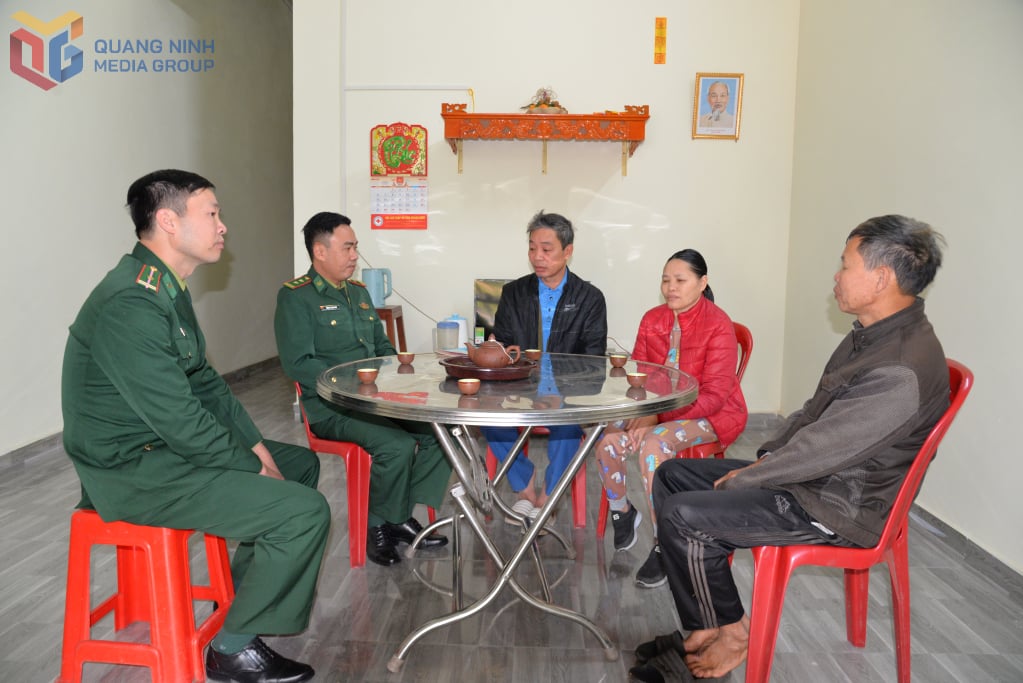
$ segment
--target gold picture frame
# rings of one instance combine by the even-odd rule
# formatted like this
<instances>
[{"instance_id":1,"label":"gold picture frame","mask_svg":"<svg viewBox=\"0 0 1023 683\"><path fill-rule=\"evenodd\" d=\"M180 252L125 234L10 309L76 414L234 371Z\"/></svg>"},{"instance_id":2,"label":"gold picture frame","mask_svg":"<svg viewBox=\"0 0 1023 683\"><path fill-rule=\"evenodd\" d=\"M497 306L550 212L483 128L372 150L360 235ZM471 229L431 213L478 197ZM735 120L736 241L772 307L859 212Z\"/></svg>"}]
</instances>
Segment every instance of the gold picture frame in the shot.
<instances>
[{"instance_id":1,"label":"gold picture frame","mask_svg":"<svg viewBox=\"0 0 1023 683\"><path fill-rule=\"evenodd\" d=\"M739 140L744 73L697 73L695 81L692 127L692 138Z\"/></svg>"}]
</instances>

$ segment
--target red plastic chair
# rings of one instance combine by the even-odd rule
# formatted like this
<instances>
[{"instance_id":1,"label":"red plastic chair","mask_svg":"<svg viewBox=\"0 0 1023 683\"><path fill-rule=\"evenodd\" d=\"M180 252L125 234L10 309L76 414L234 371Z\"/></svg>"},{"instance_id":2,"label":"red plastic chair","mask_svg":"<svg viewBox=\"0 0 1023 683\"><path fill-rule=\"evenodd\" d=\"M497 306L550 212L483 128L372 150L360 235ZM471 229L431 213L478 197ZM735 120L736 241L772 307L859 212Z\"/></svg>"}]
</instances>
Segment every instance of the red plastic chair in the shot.
<instances>
[{"instance_id":1,"label":"red plastic chair","mask_svg":"<svg viewBox=\"0 0 1023 683\"><path fill-rule=\"evenodd\" d=\"M92 662L150 667L153 683L173 683L205 680L204 648L221 628L235 595L224 538L204 534L209 585L196 585L190 576L189 539L195 531L130 524L122 521L104 522L94 510L77 510L71 518L61 671L56 683L78 683L82 680L83 664ZM116 546L117 591L91 607L91 550L96 545ZM114 629L119 632L134 622L148 622L149 642L92 638L91 628L111 612L114 616ZM214 610L196 626L194 600L215 602Z\"/></svg>"},{"instance_id":2,"label":"red plastic chair","mask_svg":"<svg viewBox=\"0 0 1023 683\"><path fill-rule=\"evenodd\" d=\"M855 647L865 646L870 566L884 562L888 565L892 589L892 603L898 676L899 683L909 683L911 679L910 632L910 591L907 535L909 511L922 483L926 471L941 441L972 388L973 374L967 367L948 358L951 405L932 429L909 469L888 517L878 544L872 548L846 548L822 545L764 546L753 548L755 569L750 620L749 648L745 680L749 683L766 683L769 679L786 587L793 570L802 564L844 568L847 638Z\"/></svg>"},{"instance_id":3,"label":"red plastic chair","mask_svg":"<svg viewBox=\"0 0 1023 683\"><path fill-rule=\"evenodd\" d=\"M368 533L368 511L370 480L370 472L372 461L370 454L356 443L331 440L318 437L312 433L301 399L302 393L300 384L295 383L304 427L309 446L314 452L334 454L344 459L347 476L347 503L348 509L350 566L354 568L364 566L366 561L366 545ZM428 508L429 521L435 521L435 509Z\"/></svg>"},{"instance_id":4,"label":"red plastic chair","mask_svg":"<svg viewBox=\"0 0 1023 683\"><path fill-rule=\"evenodd\" d=\"M736 374L737 380L741 383L753 346L753 339L750 329L742 324L733 322L739 349L739 354ZM676 453L676 458L694 458L703 459L713 457L720 459L724 457L726 449L719 441L693 445ZM598 515L597 534L598 538L602 538L605 534L609 505L606 496L602 496L602 501Z\"/></svg>"},{"instance_id":5,"label":"red plastic chair","mask_svg":"<svg viewBox=\"0 0 1023 683\"><path fill-rule=\"evenodd\" d=\"M573 517L573 525L578 528L585 528L586 524L586 469L584 464L578 471L572 482L571 489ZM488 444L486 456L486 466L489 477L492 481L498 470L499 462ZM532 428L531 435L549 435L549 431L546 427L540 426ZM528 458L528 442L523 446L522 455Z\"/></svg>"}]
</instances>

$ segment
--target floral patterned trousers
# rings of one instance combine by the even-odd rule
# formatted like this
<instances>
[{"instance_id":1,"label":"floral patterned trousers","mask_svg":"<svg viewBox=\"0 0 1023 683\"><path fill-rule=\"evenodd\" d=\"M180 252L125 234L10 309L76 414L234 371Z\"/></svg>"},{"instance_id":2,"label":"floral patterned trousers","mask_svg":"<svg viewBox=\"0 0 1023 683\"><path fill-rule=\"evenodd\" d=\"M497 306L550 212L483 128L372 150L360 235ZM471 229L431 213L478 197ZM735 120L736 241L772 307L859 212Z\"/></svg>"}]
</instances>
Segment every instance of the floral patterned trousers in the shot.
<instances>
[{"instance_id":1,"label":"floral patterned trousers","mask_svg":"<svg viewBox=\"0 0 1023 683\"><path fill-rule=\"evenodd\" d=\"M661 423L651 428L636 452L639 462L651 520L654 521L651 493L654 472L661 463L675 457L676 453L691 446L717 441L718 437L710 422L704 418L696 418ZM622 421L610 424L596 447L598 471L609 502L626 497L627 487L626 465L630 452L628 433L624 431Z\"/></svg>"}]
</instances>

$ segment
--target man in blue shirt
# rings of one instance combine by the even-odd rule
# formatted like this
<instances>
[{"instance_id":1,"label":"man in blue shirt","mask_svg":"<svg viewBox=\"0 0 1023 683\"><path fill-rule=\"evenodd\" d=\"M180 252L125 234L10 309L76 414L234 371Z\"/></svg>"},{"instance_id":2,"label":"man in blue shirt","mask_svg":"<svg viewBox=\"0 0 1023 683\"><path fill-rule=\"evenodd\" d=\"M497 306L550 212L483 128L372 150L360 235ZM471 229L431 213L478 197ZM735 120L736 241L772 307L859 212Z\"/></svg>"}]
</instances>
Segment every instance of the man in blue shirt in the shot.
<instances>
[{"instance_id":1,"label":"man in blue shirt","mask_svg":"<svg viewBox=\"0 0 1023 683\"><path fill-rule=\"evenodd\" d=\"M605 298L599 289L570 272L568 264L573 252L574 232L571 222L563 216L540 210L527 225L529 241L529 260L534 272L509 283L503 289L495 318L494 337L505 345L517 345L524 349L537 348L549 353L604 355L606 351L607 327ZM545 502L578 448L583 433L577 425L549 426L548 465L543 491L536 492L534 466L525 456L517 457L507 474L509 483L520 499L512 508L521 514L535 517L538 510ZM495 456L503 463L518 435L517 428L486 427L482 430ZM544 355L541 364L550 362Z\"/></svg>"}]
</instances>

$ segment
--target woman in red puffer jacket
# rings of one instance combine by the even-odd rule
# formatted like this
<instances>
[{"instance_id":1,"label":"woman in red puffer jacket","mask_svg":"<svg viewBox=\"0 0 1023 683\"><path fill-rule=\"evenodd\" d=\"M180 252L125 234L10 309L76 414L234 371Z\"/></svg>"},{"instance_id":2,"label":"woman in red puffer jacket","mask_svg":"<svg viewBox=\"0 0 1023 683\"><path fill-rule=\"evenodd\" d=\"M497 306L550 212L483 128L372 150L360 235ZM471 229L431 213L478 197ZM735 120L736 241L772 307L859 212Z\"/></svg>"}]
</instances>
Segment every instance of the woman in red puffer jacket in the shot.
<instances>
[{"instance_id":1,"label":"woman in red puffer jacket","mask_svg":"<svg viewBox=\"0 0 1023 683\"><path fill-rule=\"evenodd\" d=\"M650 496L653 474L657 466L683 449L702 443L718 441L727 448L745 428L748 412L736 374L738 358L737 342L732 321L725 312L713 303L713 294L707 282L707 264L698 251L687 249L672 255L664 266L660 290L666 302L648 311L641 320L632 356L632 360L675 366L697 380L699 387L698 399L689 406L653 417L633 419L611 425L597 446L598 469L610 504L616 550L627 550L635 544L642 515L626 498L626 463L631 452L638 455L651 519L654 524L655 545L636 577L637 585L653 588L667 581L661 565Z\"/></svg>"}]
</instances>

